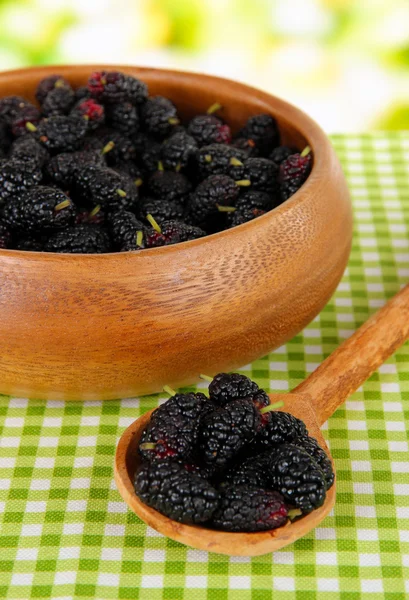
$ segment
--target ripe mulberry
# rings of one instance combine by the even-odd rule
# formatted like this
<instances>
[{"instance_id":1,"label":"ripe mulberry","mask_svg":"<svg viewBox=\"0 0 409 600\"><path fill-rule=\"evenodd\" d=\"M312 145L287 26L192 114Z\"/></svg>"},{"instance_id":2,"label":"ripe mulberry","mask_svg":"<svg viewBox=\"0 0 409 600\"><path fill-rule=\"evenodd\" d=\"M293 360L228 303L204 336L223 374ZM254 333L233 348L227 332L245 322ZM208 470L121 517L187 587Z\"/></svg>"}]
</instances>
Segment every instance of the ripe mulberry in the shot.
<instances>
[{"instance_id":1,"label":"ripe mulberry","mask_svg":"<svg viewBox=\"0 0 409 600\"><path fill-rule=\"evenodd\" d=\"M284 444L278 449L277 453L273 454L270 464L270 475L271 487L275 490L281 493L287 503L300 509L303 514L308 514L313 510L320 507L324 503L326 496L326 483L324 474L318 465L304 449L292 444Z\"/></svg>"},{"instance_id":2,"label":"ripe mulberry","mask_svg":"<svg viewBox=\"0 0 409 600\"><path fill-rule=\"evenodd\" d=\"M219 494L213 486L201 477L188 471L181 465L176 462L166 461L168 462L156 462L143 464L137 472L135 480L135 492L143 502L170 518L176 521L189 524L197 524L209 521L217 508L219 500Z\"/></svg>"},{"instance_id":3,"label":"ripe mulberry","mask_svg":"<svg viewBox=\"0 0 409 600\"><path fill-rule=\"evenodd\" d=\"M244 486L231 485L222 490L220 501L220 507L215 511L212 521L212 526L223 531L240 532L251 532L271 530L283 526L287 521L288 511L283 498L278 492L261 489L248 488Z\"/></svg>"}]
</instances>

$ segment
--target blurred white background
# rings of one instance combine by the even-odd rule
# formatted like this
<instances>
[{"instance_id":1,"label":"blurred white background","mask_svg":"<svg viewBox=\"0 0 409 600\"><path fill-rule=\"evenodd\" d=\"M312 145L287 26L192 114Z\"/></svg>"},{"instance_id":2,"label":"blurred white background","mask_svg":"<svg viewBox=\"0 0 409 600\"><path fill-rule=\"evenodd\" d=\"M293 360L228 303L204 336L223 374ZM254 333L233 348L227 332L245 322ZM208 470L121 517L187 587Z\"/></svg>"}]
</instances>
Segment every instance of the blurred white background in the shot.
<instances>
[{"instance_id":1,"label":"blurred white background","mask_svg":"<svg viewBox=\"0 0 409 600\"><path fill-rule=\"evenodd\" d=\"M100 62L165 67L210 73L236 79L278 95L301 107L320 123L327 132L367 131L375 128L394 129L409 128L409 0L246 0L0 0L0 64L2 69L41 64Z\"/></svg>"}]
</instances>

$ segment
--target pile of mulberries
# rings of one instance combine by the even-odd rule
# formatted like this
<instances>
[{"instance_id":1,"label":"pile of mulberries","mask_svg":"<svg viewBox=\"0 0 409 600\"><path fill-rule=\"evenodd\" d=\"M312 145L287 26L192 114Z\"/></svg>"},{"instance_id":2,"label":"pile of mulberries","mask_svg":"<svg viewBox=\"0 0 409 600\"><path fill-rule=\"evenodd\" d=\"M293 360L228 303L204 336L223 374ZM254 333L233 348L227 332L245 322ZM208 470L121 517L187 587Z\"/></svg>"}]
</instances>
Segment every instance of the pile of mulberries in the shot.
<instances>
[{"instance_id":1,"label":"pile of mulberries","mask_svg":"<svg viewBox=\"0 0 409 600\"><path fill-rule=\"evenodd\" d=\"M146 84L133 76L116 71L98 71L91 74L86 85L76 89L61 75L51 75L40 81L35 92L36 105L20 96L0 97L0 249L11 249L79 254L136 251L189 241L242 224L261 216L289 198L305 181L311 169L312 155L308 147L302 151L280 144L279 130L273 115L261 114L251 116L236 134L223 119L223 107L216 102L205 112L185 121L171 99L158 95L150 97Z\"/></svg>"},{"instance_id":2,"label":"pile of mulberries","mask_svg":"<svg viewBox=\"0 0 409 600\"><path fill-rule=\"evenodd\" d=\"M164 388L173 396L153 412L138 444L139 466L135 475L135 492L144 503L172 519L187 524L200 524L210 528L234 532L251 532L268 530L283 526L290 520L298 519L323 505L327 492L334 483L334 471L330 460L315 438L309 436L305 424L289 413L276 410L277 406L271 405L267 394L254 382L242 375L221 373L210 379L208 396L202 393L177 393L169 388Z\"/></svg>"}]
</instances>

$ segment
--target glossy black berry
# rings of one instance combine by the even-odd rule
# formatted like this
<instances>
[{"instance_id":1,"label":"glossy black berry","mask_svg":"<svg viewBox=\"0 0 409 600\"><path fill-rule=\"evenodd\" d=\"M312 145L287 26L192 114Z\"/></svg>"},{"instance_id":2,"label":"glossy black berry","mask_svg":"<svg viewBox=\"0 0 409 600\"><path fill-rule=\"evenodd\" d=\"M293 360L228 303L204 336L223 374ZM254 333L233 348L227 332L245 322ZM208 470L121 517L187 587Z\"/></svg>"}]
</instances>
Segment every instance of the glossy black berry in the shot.
<instances>
[{"instance_id":1,"label":"glossy black berry","mask_svg":"<svg viewBox=\"0 0 409 600\"><path fill-rule=\"evenodd\" d=\"M209 385L209 397L217 406L224 406L234 400L253 397L257 397L260 407L269 405L269 399L266 393L260 389L258 385L247 377L237 373L218 373L213 379Z\"/></svg>"},{"instance_id":2,"label":"glossy black berry","mask_svg":"<svg viewBox=\"0 0 409 600\"><path fill-rule=\"evenodd\" d=\"M77 213L75 219L75 224L77 225L81 224L98 225L105 225L107 216L104 210L103 211L99 205L89 210L81 208L77 209Z\"/></svg>"},{"instance_id":3,"label":"glossy black berry","mask_svg":"<svg viewBox=\"0 0 409 600\"><path fill-rule=\"evenodd\" d=\"M273 194L278 188L278 184L277 180L278 174L278 166L271 160L264 158L249 158L244 161L243 166L232 166L229 173L232 178L236 180L250 180L252 190Z\"/></svg>"},{"instance_id":4,"label":"glossy black berry","mask_svg":"<svg viewBox=\"0 0 409 600\"><path fill-rule=\"evenodd\" d=\"M72 222L75 215L75 208L71 200L61 191L57 189L44 186L38 186L27 190L19 196L14 196L8 200L3 209L3 219L13 231L20 232L24 234L32 234L66 228Z\"/></svg>"},{"instance_id":5,"label":"glossy black berry","mask_svg":"<svg viewBox=\"0 0 409 600\"><path fill-rule=\"evenodd\" d=\"M106 232L96 225L84 224L67 228L63 231L57 232L50 236L44 247L45 252L80 254L98 254L105 253L110 251L110 243L109 238Z\"/></svg>"},{"instance_id":6,"label":"glossy black berry","mask_svg":"<svg viewBox=\"0 0 409 600\"><path fill-rule=\"evenodd\" d=\"M260 449L260 451L269 449L287 442L292 442L297 439L308 435L306 427L304 423L289 413L278 411L273 411L262 414L262 427L260 428L254 441L254 446Z\"/></svg>"},{"instance_id":7,"label":"glossy black berry","mask_svg":"<svg viewBox=\"0 0 409 600\"><path fill-rule=\"evenodd\" d=\"M127 90L126 95L126 100L130 101L135 105L140 106L144 105L148 98L148 87L146 83L135 77L126 74L126 86Z\"/></svg>"},{"instance_id":8,"label":"glossy black berry","mask_svg":"<svg viewBox=\"0 0 409 600\"><path fill-rule=\"evenodd\" d=\"M119 173L123 173L131 177L137 187L140 187L143 183L143 175L142 171L138 165L132 161L119 161L116 165L111 168Z\"/></svg>"},{"instance_id":9,"label":"glossy black berry","mask_svg":"<svg viewBox=\"0 0 409 600\"><path fill-rule=\"evenodd\" d=\"M261 114L250 117L247 121L245 125L239 132L237 137L253 141L261 156L267 156L279 143L279 133L276 121L271 115L265 114Z\"/></svg>"},{"instance_id":10,"label":"glossy black berry","mask_svg":"<svg viewBox=\"0 0 409 600\"><path fill-rule=\"evenodd\" d=\"M287 503L301 510L303 514L308 514L313 510L320 507L324 503L326 495L326 483L324 473L318 465L304 449L292 444L283 444L272 456L270 464L270 477L271 487L282 495Z\"/></svg>"},{"instance_id":11,"label":"glossy black berry","mask_svg":"<svg viewBox=\"0 0 409 600\"><path fill-rule=\"evenodd\" d=\"M246 209L239 209L233 212L226 215L226 222L230 228L238 226L253 220L258 217L264 215L266 211L258 208L250 208Z\"/></svg>"},{"instance_id":12,"label":"glossy black berry","mask_svg":"<svg viewBox=\"0 0 409 600\"><path fill-rule=\"evenodd\" d=\"M205 231L197 227L175 220L165 221L160 224L160 233L153 229L149 230L144 233L144 242L147 248L151 248L175 244L200 238L206 235Z\"/></svg>"},{"instance_id":13,"label":"glossy black berry","mask_svg":"<svg viewBox=\"0 0 409 600\"><path fill-rule=\"evenodd\" d=\"M43 104L47 96L52 90L60 88L71 87L68 81L60 75L56 74L55 75L51 75L41 80L38 85L35 93L35 97L41 106Z\"/></svg>"},{"instance_id":14,"label":"glossy black berry","mask_svg":"<svg viewBox=\"0 0 409 600\"><path fill-rule=\"evenodd\" d=\"M297 153L297 150L295 148L287 146L278 146L274 148L268 158L279 165L290 156L295 153Z\"/></svg>"},{"instance_id":15,"label":"glossy black berry","mask_svg":"<svg viewBox=\"0 0 409 600\"><path fill-rule=\"evenodd\" d=\"M239 137L232 141L232 146L238 149L243 152L247 158L254 157L258 157L260 154L259 150L255 142L251 139Z\"/></svg>"},{"instance_id":16,"label":"glossy black berry","mask_svg":"<svg viewBox=\"0 0 409 600\"><path fill-rule=\"evenodd\" d=\"M40 121L41 116L39 110L34 106L29 104L23 108L10 124L10 128L13 135L15 137L25 136L28 132L35 131L36 127Z\"/></svg>"},{"instance_id":17,"label":"glossy black berry","mask_svg":"<svg viewBox=\"0 0 409 600\"><path fill-rule=\"evenodd\" d=\"M110 105L107 105L106 110L106 120L108 125L128 137L134 135L139 129L139 118L137 108L130 102L123 102Z\"/></svg>"},{"instance_id":18,"label":"glossy black berry","mask_svg":"<svg viewBox=\"0 0 409 600\"><path fill-rule=\"evenodd\" d=\"M177 110L174 104L168 99L161 96L155 96L149 98L142 107L141 112L141 119L144 130L149 134L159 138L162 138L170 134L173 128L180 122L177 114Z\"/></svg>"},{"instance_id":19,"label":"glossy black berry","mask_svg":"<svg viewBox=\"0 0 409 600\"><path fill-rule=\"evenodd\" d=\"M143 133L139 132L136 136L133 136L132 141L135 147L136 159L138 163L146 174L153 174L158 168L158 164L161 158L162 145L159 141Z\"/></svg>"},{"instance_id":20,"label":"glossy black berry","mask_svg":"<svg viewBox=\"0 0 409 600\"><path fill-rule=\"evenodd\" d=\"M62 86L60 87L56 87L47 94L41 107L42 113L46 117L62 115L67 115L70 111L75 101L75 94L71 87L67 86Z\"/></svg>"},{"instance_id":21,"label":"glossy black berry","mask_svg":"<svg viewBox=\"0 0 409 600\"><path fill-rule=\"evenodd\" d=\"M99 103L94 99L90 98L84 98L75 104L71 111L71 115L81 117L86 120L87 124L87 128L89 132L97 129L100 125L104 124L105 120L105 111L104 106Z\"/></svg>"},{"instance_id":22,"label":"glossy black berry","mask_svg":"<svg viewBox=\"0 0 409 600\"><path fill-rule=\"evenodd\" d=\"M207 481L213 483L212 481L216 473L215 469L210 466L201 464L200 458L196 456L188 457L186 459L178 460L174 461L177 462L187 471L194 474Z\"/></svg>"},{"instance_id":23,"label":"glossy black berry","mask_svg":"<svg viewBox=\"0 0 409 600\"><path fill-rule=\"evenodd\" d=\"M245 400L234 400L206 416L201 423L200 434L200 451L205 463L217 465L220 468L224 468L232 459L236 457L242 448L252 440L260 426L261 418L260 412L250 398Z\"/></svg>"},{"instance_id":24,"label":"glossy black berry","mask_svg":"<svg viewBox=\"0 0 409 600\"><path fill-rule=\"evenodd\" d=\"M109 211L113 211L121 209L132 209L136 208L138 200L138 189L131 178L125 174L121 174L109 168L92 165L87 165L77 173L74 183L75 196L86 205L96 206L99 205Z\"/></svg>"},{"instance_id":25,"label":"glossy black berry","mask_svg":"<svg viewBox=\"0 0 409 600\"><path fill-rule=\"evenodd\" d=\"M198 147L194 138L188 134L184 129L174 134L163 142L160 155L162 163L165 169L172 170L179 170L188 167Z\"/></svg>"},{"instance_id":26,"label":"glossy black berry","mask_svg":"<svg viewBox=\"0 0 409 600\"><path fill-rule=\"evenodd\" d=\"M89 151L81 150L76 152L66 153L61 153L53 157L47 164L45 168L45 174L49 180L63 188L69 189L74 183L79 171L87 165L105 166L104 156L99 151Z\"/></svg>"},{"instance_id":27,"label":"glossy black berry","mask_svg":"<svg viewBox=\"0 0 409 600\"><path fill-rule=\"evenodd\" d=\"M319 444L315 438L309 437L302 437L297 439L292 443L302 448L311 456L324 473L327 491L333 485L335 477L331 461L327 454Z\"/></svg>"},{"instance_id":28,"label":"glossy black berry","mask_svg":"<svg viewBox=\"0 0 409 600\"><path fill-rule=\"evenodd\" d=\"M31 236L32 237L21 237L17 239L14 245L14 249L18 250L27 251L31 251L42 252L44 248L44 244L42 240Z\"/></svg>"},{"instance_id":29,"label":"glossy black berry","mask_svg":"<svg viewBox=\"0 0 409 600\"><path fill-rule=\"evenodd\" d=\"M48 161L49 157L47 150L30 135L27 135L16 138L13 142L10 148L9 157L12 159L24 162L33 163L40 168Z\"/></svg>"},{"instance_id":30,"label":"glossy black berry","mask_svg":"<svg viewBox=\"0 0 409 600\"><path fill-rule=\"evenodd\" d=\"M241 193L235 204L236 208L239 210L249 209L254 208L258 208L267 211L273 208L273 200L272 196L264 192L259 191L251 189L249 189Z\"/></svg>"},{"instance_id":31,"label":"glossy black berry","mask_svg":"<svg viewBox=\"0 0 409 600\"><path fill-rule=\"evenodd\" d=\"M102 154L104 150L104 140L103 140L98 127L96 131L92 131L87 134L84 139L81 145L81 150L87 150L85 151L94 150L99 152ZM105 155L107 153L105 150ZM106 149L109 150L109 148Z\"/></svg>"},{"instance_id":32,"label":"glossy black berry","mask_svg":"<svg viewBox=\"0 0 409 600\"><path fill-rule=\"evenodd\" d=\"M134 213L124 210L111 214L109 220L109 227L112 239L115 246L120 251L124 245L134 243L136 246L136 234L138 231L142 231L147 227L139 220L138 220Z\"/></svg>"},{"instance_id":33,"label":"glossy black berry","mask_svg":"<svg viewBox=\"0 0 409 600\"><path fill-rule=\"evenodd\" d=\"M245 154L241 151L231 146L223 144L211 144L202 147L195 153L195 158L197 173L199 180L203 180L211 175L223 174L224 175L230 175L233 166L239 164L243 165L242 161L246 158ZM241 176L236 179L245 179Z\"/></svg>"},{"instance_id":34,"label":"glossy black berry","mask_svg":"<svg viewBox=\"0 0 409 600\"><path fill-rule=\"evenodd\" d=\"M115 166L121 163L134 161L136 156L135 148L131 140L122 134L122 133L111 128L105 127L107 128L101 128L97 131L96 136L102 142L102 146L108 165Z\"/></svg>"},{"instance_id":35,"label":"glossy black berry","mask_svg":"<svg viewBox=\"0 0 409 600\"><path fill-rule=\"evenodd\" d=\"M298 190L307 178L310 172L312 164L311 152L304 156L297 153L290 156L281 163L279 169L279 174L280 192L282 200L286 200Z\"/></svg>"},{"instance_id":36,"label":"glossy black berry","mask_svg":"<svg viewBox=\"0 0 409 600\"><path fill-rule=\"evenodd\" d=\"M104 103L115 103L129 101L135 104L141 104L145 102L148 94L147 87L145 83L129 75L114 71L99 71L91 74L88 81L88 89L92 97L96 98Z\"/></svg>"},{"instance_id":37,"label":"glossy black berry","mask_svg":"<svg viewBox=\"0 0 409 600\"><path fill-rule=\"evenodd\" d=\"M210 483L194 473L188 471L181 465L176 462L168 461L164 462L156 462L143 464L137 472L135 480L135 492L143 502L175 521L191 524L205 523L210 520L219 503L219 493Z\"/></svg>"},{"instance_id":38,"label":"glossy black berry","mask_svg":"<svg viewBox=\"0 0 409 600\"><path fill-rule=\"evenodd\" d=\"M247 458L233 465L226 474L225 479L230 485L269 489L269 467L271 459L271 451L268 451L261 454Z\"/></svg>"},{"instance_id":39,"label":"glossy black berry","mask_svg":"<svg viewBox=\"0 0 409 600\"><path fill-rule=\"evenodd\" d=\"M212 175L199 184L196 189L191 195L189 200L188 209L189 217L194 224L205 224L208 218L219 213L218 206L234 206L236 200L239 194L240 189L233 179L224 175Z\"/></svg>"},{"instance_id":40,"label":"glossy black berry","mask_svg":"<svg viewBox=\"0 0 409 600\"><path fill-rule=\"evenodd\" d=\"M147 213L148 214L152 215L156 222L160 224L164 221L175 220L181 220L184 213L184 205L176 201L172 201L149 198L145 198L140 205L139 213L142 218L146 218Z\"/></svg>"},{"instance_id":41,"label":"glossy black berry","mask_svg":"<svg viewBox=\"0 0 409 600\"><path fill-rule=\"evenodd\" d=\"M287 521L288 511L283 498L279 493L262 489L258 489L242 486L233 485L222 488L219 508L215 511L212 521L212 527L226 531L237 532L251 532L271 530L283 526Z\"/></svg>"},{"instance_id":42,"label":"glossy black berry","mask_svg":"<svg viewBox=\"0 0 409 600\"><path fill-rule=\"evenodd\" d=\"M42 120L35 133L36 139L48 150L52 153L69 152L79 149L85 137L87 130L87 122L82 118L75 116L54 116L47 119Z\"/></svg>"},{"instance_id":43,"label":"glossy black berry","mask_svg":"<svg viewBox=\"0 0 409 600\"><path fill-rule=\"evenodd\" d=\"M17 198L24 192L30 188L37 185L41 181L42 177L41 169L33 162L22 161L16 159L6 160L0 160L0 204L12 198Z\"/></svg>"},{"instance_id":44,"label":"glossy black berry","mask_svg":"<svg viewBox=\"0 0 409 600\"><path fill-rule=\"evenodd\" d=\"M229 144L231 140L231 134L230 127L214 115L198 115L192 119L189 123L187 131L196 141L199 146L206 146L214 143Z\"/></svg>"},{"instance_id":45,"label":"glossy black berry","mask_svg":"<svg viewBox=\"0 0 409 600\"><path fill-rule=\"evenodd\" d=\"M149 179L148 184L148 190L154 198L163 199L169 201L184 201L187 197L192 188L192 186L188 178L181 173L173 171L161 171L157 170Z\"/></svg>"},{"instance_id":46,"label":"glossy black berry","mask_svg":"<svg viewBox=\"0 0 409 600\"><path fill-rule=\"evenodd\" d=\"M210 402L203 393L190 393L186 394L177 394L173 396L152 413L150 420L141 437L138 451L145 460L150 460L176 458L180 459L188 457L192 452L197 442L200 417L204 407ZM153 447L147 448L146 444Z\"/></svg>"},{"instance_id":47,"label":"glossy black berry","mask_svg":"<svg viewBox=\"0 0 409 600\"><path fill-rule=\"evenodd\" d=\"M229 227L233 227L244 223L254 219L262 215L276 206L280 204L280 200L276 195L272 195L265 192L249 189L240 195L235 204L236 211L226 214L226 222Z\"/></svg>"},{"instance_id":48,"label":"glossy black berry","mask_svg":"<svg viewBox=\"0 0 409 600\"><path fill-rule=\"evenodd\" d=\"M34 105L24 98L20 96L6 96L0 99L0 121L4 122L11 128L14 123L23 115L27 115L31 111L36 120L39 116L39 111Z\"/></svg>"}]
</instances>

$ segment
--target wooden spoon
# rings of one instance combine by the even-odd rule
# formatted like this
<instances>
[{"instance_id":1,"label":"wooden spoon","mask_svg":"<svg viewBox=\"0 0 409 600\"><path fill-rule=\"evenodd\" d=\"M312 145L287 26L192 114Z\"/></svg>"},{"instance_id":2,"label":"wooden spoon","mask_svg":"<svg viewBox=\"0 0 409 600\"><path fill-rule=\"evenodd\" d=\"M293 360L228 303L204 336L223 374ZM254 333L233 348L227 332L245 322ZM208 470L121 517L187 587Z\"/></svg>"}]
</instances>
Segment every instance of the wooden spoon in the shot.
<instances>
[{"instance_id":1,"label":"wooden spoon","mask_svg":"<svg viewBox=\"0 0 409 600\"><path fill-rule=\"evenodd\" d=\"M409 285L407 285L378 312L363 325L330 356L301 384L290 394L270 394L271 402L284 401L283 410L291 413L305 422L311 436L315 437L332 459L319 427L327 420L352 392L356 390L390 355L409 338ZM170 519L144 504L136 496L133 485L134 475L140 461L137 451L138 441L153 411L149 411L130 425L122 435L117 448L115 462L115 478L119 492L130 508L148 525L166 536L195 548L224 554L256 556L275 551L295 541L316 527L332 509L335 502L336 482L328 492L324 505L303 518L271 531L252 533L228 533L197 526L184 525Z\"/></svg>"}]
</instances>

